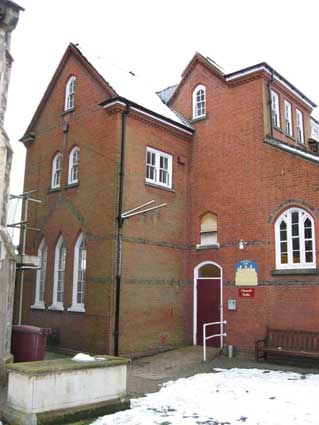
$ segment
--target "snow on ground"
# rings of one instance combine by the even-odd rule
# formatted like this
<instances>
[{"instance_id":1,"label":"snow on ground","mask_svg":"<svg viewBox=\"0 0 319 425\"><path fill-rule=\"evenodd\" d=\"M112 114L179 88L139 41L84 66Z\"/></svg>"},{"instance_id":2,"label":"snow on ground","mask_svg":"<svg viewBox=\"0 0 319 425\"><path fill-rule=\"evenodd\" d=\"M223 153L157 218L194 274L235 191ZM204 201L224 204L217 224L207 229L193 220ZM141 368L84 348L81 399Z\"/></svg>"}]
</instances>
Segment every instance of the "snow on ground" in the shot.
<instances>
[{"instance_id":1,"label":"snow on ground","mask_svg":"<svg viewBox=\"0 0 319 425\"><path fill-rule=\"evenodd\" d=\"M215 373L199 374L189 378L169 382L163 385L159 392L150 394L138 399L131 399L131 409L100 418L93 425L242 425L318 425L319 421L318 408L318 401L319 375L254 369L215 369Z\"/></svg>"}]
</instances>

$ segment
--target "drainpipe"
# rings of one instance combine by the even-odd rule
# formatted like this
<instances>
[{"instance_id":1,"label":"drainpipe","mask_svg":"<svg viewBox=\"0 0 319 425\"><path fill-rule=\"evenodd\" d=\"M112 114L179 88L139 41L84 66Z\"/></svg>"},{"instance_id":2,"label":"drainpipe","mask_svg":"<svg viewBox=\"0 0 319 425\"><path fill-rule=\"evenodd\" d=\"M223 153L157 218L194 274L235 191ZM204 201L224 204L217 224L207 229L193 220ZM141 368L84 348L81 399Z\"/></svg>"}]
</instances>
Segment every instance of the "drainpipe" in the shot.
<instances>
[{"instance_id":1,"label":"drainpipe","mask_svg":"<svg viewBox=\"0 0 319 425\"><path fill-rule=\"evenodd\" d=\"M274 78L274 71L272 70L271 78L268 82L267 85L268 89L269 103L270 128L271 135L273 138L273 127L272 110L272 104L271 87L271 83L273 82Z\"/></svg>"},{"instance_id":2,"label":"drainpipe","mask_svg":"<svg viewBox=\"0 0 319 425\"><path fill-rule=\"evenodd\" d=\"M124 221L122 217L123 207L123 199L124 177L125 148L126 142L126 121L129 110L127 105L127 110L121 113L121 120L122 118L121 127L121 148L120 167L119 178L120 176L119 185L118 214L117 219L118 226L117 239L117 255L116 278L116 289L115 312L115 323L113 335L114 335L114 355L117 356L119 355L119 333L120 311L120 294L121 282L122 260L122 250L123 228L123 223Z\"/></svg>"}]
</instances>

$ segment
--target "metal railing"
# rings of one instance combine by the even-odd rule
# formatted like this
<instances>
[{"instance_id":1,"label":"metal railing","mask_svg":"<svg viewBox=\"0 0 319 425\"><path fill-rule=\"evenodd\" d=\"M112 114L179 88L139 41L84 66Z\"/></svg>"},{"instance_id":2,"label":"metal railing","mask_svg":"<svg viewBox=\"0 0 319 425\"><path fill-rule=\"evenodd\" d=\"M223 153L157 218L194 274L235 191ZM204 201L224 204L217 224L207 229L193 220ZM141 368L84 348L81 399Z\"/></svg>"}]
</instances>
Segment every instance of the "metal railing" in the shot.
<instances>
[{"instance_id":1,"label":"metal railing","mask_svg":"<svg viewBox=\"0 0 319 425\"><path fill-rule=\"evenodd\" d=\"M203 326L203 361L206 362L206 340L208 340L216 337L222 337L227 336L227 334L223 332L223 325L228 323L225 320L224 321L214 322L209 323L205 323ZM217 334L209 335L211 336L206 336L206 327L210 326L213 325L221 325L220 328L220 332L222 333ZM222 338L221 338L220 343L220 348L222 348L223 344Z\"/></svg>"}]
</instances>

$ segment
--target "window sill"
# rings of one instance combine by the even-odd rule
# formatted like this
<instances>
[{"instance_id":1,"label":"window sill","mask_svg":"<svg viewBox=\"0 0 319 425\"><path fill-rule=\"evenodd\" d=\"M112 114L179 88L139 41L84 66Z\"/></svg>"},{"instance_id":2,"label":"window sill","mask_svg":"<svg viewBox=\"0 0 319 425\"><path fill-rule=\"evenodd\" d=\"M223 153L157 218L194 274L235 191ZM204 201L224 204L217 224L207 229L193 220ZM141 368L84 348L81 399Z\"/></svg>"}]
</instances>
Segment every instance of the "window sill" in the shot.
<instances>
[{"instance_id":1,"label":"window sill","mask_svg":"<svg viewBox=\"0 0 319 425\"><path fill-rule=\"evenodd\" d=\"M205 245L197 244L196 246L196 250L214 249L216 249L220 248L220 244L219 243L215 243L217 244Z\"/></svg>"},{"instance_id":2,"label":"window sill","mask_svg":"<svg viewBox=\"0 0 319 425\"><path fill-rule=\"evenodd\" d=\"M61 187L59 186L60 187L53 188L49 188L47 193L49 194L52 193L59 192L61 191Z\"/></svg>"},{"instance_id":3,"label":"window sill","mask_svg":"<svg viewBox=\"0 0 319 425\"><path fill-rule=\"evenodd\" d=\"M273 129L276 130L281 133L284 134L283 130L279 127L275 126L273 126Z\"/></svg>"},{"instance_id":4,"label":"window sill","mask_svg":"<svg viewBox=\"0 0 319 425\"><path fill-rule=\"evenodd\" d=\"M67 309L68 312L85 313L85 309L83 305L73 305Z\"/></svg>"},{"instance_id":5,"label":"window sill","mask_svg":"<svg viewBox=\"0 0 319 425\"><path fill-rule=\"evenodd\" d=\"M273 270L271 273L272 276L278 276L297 275L319 275L319 269L315 268L303 268L299 269L281 269Z\"/></svg>"},{"instance_id":6,"label":"window sill","mask_svg":"<svg viewBox=\"0 0 319 425\"><path fill-rule=\"evenodd\" d=\"M47 310L58 311L64 311L64 306L61 304L53 304L47 308L49 309Z\"/></svg>"},{"instance_id":7,"label":"window sill","mask_svg":"<svg viewBox=\"0 0 319 425\"><path fill-rule=\"evenodd\" d=\"M285 136L291 140L292 141L296 143L297 141L293 136L286 133L285 132Z\"/></svg>"},{"instance_id":8,"label":"window sill","mask_svg":"<svg viewBox=\"0 0 319 425\"><path fill-rule=\"evenodd\" d=\"M65 190L78 187L79 186L79 182L75 182L73 183L68 183L64 188Z\"/></svg>"},{"instance_id":9,"label":"window sill","mask_svg":"<svg viewBox=\"0 0 319 425\"><path fill-rule=\"evenodd\" d=\"M155 183L151 183L151 182L145 180L145 185L159 189L161 189L171 192L175 193L175 190L171 188L165 186L159 185Z\"/></svg>"},{"instance_id":10,"label":"window sill","mask_svg":"<svg viewBox=\"0 0 319 425\"><path fill-rule=\"evenodd\" d=\"M74 107L63 111L61 114L61 116L62 116L66 115L75 111L75 108Z\"/></svg>"},{"instance_id":11,"label":"window sill","mask_svg":"<svg viewBox=\"0 0 319 425\"><path fill-rule=\"evenodd\" d=\"M31 309L40 310L45 310L45 305L41 303L36 303L30 306Z\"/></svg>"},{"instance_id":12,"label":"window sill","mask_svg":"<svg viewBox=\"0 0 319 425\"><path fill-rule=\"evenodd\" d=\"M204 115L199 117L195 117L190 120L190 123L196 123L196 122L208 119L208 115L206 114Z\"/></svg>"}]
</instances>

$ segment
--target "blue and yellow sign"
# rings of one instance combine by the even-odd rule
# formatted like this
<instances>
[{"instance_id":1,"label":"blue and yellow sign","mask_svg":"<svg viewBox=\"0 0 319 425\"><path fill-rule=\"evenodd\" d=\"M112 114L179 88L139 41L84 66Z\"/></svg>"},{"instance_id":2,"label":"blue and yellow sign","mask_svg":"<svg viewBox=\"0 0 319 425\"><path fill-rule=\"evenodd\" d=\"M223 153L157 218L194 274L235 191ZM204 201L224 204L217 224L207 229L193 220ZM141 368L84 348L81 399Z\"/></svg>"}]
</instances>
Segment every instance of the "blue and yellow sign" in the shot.
<instances>
[{"instance_id":1,"label":"blue and yellow sign","mask_svg":"<svg viewBox=\"0 0 319 425\"><path fill-rule=\"evenodd\" d=\"M235 267L235 285L238 286L257 286L258 284L258 266L256 262L251 261L247 260L243 260L238 262Z\"/></svg>"}]
</instances>

